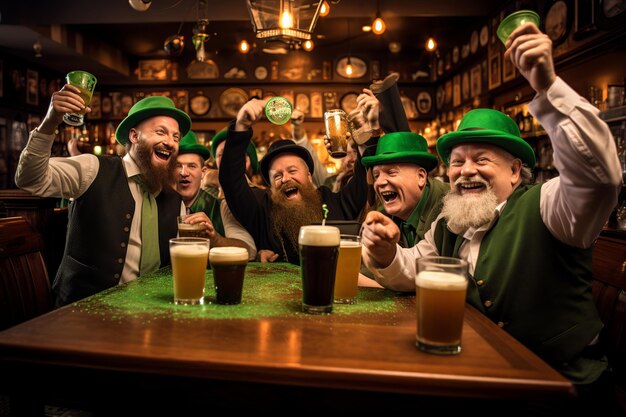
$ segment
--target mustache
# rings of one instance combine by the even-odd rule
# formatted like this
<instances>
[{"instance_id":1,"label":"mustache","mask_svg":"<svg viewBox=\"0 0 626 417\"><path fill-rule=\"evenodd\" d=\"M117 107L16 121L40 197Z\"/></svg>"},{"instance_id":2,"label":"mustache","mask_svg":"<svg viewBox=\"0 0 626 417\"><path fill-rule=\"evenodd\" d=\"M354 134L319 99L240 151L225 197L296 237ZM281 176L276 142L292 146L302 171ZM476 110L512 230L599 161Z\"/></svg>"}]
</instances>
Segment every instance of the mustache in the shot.
<instances>
[{"instance_id":1,"label":"mustache","mask_svg":"<svg viewBox=\"0 0 626 417\"><path fill-rule=\"evenodd\" d=\"M455 191L457 187L463 184L472 183L479 183L483 185L487 188L489 188L489 183L484 179L478 175L474 175L470 177L462 176L458 178L454 182L455 188L454 186Z\"/></svg>"},{"instance_id":2,"label":"mustache","mask_svg":"<svg viewBox=\"0 0 626 417\"><path fill-rule=\"evenodd\" d=\"M289 179L291 180L289 180L281 185L278 189L281 193L285 192L283 191L289 188L297 188L300 192L302 189L301 185L293 180Z\"/></svg>"}]
</instances>

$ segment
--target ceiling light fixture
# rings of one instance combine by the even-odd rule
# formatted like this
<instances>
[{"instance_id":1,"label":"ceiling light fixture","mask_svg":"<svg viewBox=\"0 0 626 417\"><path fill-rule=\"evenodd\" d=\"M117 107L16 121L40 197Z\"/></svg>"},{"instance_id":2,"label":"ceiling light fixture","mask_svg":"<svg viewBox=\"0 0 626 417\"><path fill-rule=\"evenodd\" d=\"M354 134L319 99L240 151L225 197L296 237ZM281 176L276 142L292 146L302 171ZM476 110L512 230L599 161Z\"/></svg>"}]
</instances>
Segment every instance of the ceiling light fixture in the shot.
<instances>
[{"instance_id":1,"label":"ceiling light fixture","mask_svg":"<svg viewBox=\"0 0 626 417\"><path fill-rule=\"evenodd\" d=\"M303 42L302 46L305 51L310 52L314 49L314 43L312 40L308 40L304 42Z\"/></svg>"},{"instance_id":2,"label":"ceiling light fixture","mask_svg":"<svg viewBox=\"0 0 626 417\"><path fill-rule=\"evenodd\" d=\"M323 0L322 3L319 14L319 16L323 17L327 16L330 12L330 6L326 0Z\"/></svg>"},{"instance_id":3,"label":"ceiling light fixture","mask_svg":"<svg viewBox=\"0 0 626 417\"><path fill-rule=\"evenodd\" d=\"M206 53L204 43L211 38L207 31L207 27L209 22L207 16L206 6L207 6L206 0L198 0L198 20L195 28L194 29L194 36L192 37L192 41L196 50L196 60L200 62L206 61Z\"/></svg>"},{"instance_id":4,"label":"ceiling light fixture","mask_svg":"<svg viewBox=\"0 0 626 417\"><path fill-rule=\"evenodd\" d=\"M346 20L347 24L347 29L348 37L347 35L348 43L348 48L349 52L348 54L347 63L345 71L348 78L351 78L354 72L353 67L351 61L351 49L350 28L350 24L349 19Z\"/></svg>"},{"instance_id":5,"label":"ceiling light fixture","mask_svg":"<svg viewBox=\"0 0 626 417\"><path fill-rule=\"evenodd\" d=\"M382 18L381 19L380 4L380 0L377 0L377 8L376 17L372 24L372 30L375 35L380 35L384 33L386 29L386 25Z\"/></svg>"},{"instance_id":6,"label":"ceiling light fixture","mask_svg":"<svg viewBox=\"0 0 626 417\"><path fill-rule=\"evenodd\" d=\"M246 0L247 5L256 37L265 41L277 41L291 45L298 44L311 39L316 24L320 14L320 10L324 2L319 0Z\"/></svg>"}]
</instances>

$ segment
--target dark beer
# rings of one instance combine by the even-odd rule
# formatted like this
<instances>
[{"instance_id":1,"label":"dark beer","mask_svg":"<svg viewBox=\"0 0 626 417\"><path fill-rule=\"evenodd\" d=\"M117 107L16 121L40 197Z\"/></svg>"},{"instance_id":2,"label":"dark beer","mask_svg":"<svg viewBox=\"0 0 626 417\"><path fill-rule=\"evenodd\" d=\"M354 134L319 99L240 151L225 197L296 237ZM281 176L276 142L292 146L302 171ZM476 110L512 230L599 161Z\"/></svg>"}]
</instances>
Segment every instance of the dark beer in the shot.
<instances>
[{"instance_id":1,"label":"dark beer","mask_svg":"<svg viewBox=\"0 0 626 417\"><path fill-rule=\"evenodd\" d=\"M332 313L333 294L337 261L339 253L340 234L338 228L329 226L304 226L300 228L299 241L301 267L301 274L303 286L303 311L315 314Z\"/></svg>"},{"instance_id":2,"label":"dark beer","mask_svg":"<svg viewBox=\"0 0 626 417\"><path fill-rule=\"evenodd\" d=\"M217 247L210 250L209 260L213 274L215 293L216 291L216 302L219 304L237 304L241 303L243 285L246 267L248 260L248 252L245 248L231 247Z\"/></svg>"}]
</instances>

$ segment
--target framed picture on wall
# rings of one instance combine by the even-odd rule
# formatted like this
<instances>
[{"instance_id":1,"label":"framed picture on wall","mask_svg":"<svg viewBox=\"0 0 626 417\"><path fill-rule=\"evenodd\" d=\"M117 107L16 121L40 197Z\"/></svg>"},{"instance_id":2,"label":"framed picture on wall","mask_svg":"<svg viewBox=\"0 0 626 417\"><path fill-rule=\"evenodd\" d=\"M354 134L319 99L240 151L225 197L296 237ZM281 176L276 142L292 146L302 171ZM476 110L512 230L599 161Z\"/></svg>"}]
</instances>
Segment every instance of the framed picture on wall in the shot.
<instances>
[{"instance_id":1,"label":"framed picture on wall","mask_svg":"<svg viewBox=\"0 0 626 417\"><path fill-rule=\"evenodd\" d=\"M26 92L26 102L27 104L36 106L39 105L39 87L38 72L33 70L27 69Z\"/></svg>"},{"instance_id":2,"label":"framed picture on wall","mask_svg":"<svg viewBox=\"0 0 626 417\"><path fill-rule=\"evenodd\" d=\"M470 96L475 97L481 94L482 92L481 64L472 67L470 71Z\"/></svg>"},{"instance_id":3,"label":"framed picture on wall","mask_svg":"<svg viewBox=\"0 0 626 417\"><path fill-rule=\"evenodd\" d=\"M510 59L504 58L503 57L502 68L502 81L505 82L509 81L515 78L516 74L516 69L513 63Z\"/></svg>"},{"instance_id":4,"label":"framed picture on wall","mask_svg":"<svg viewBox=\"0 0 626 417\"><path fill-rule=\"evenodd\" d=\"M501 64L500 53L497 49L490 54L489 59L488 68L489 74L489 78L488 85L490 90L495 88L501 85Z\"/></svg>"},{"instance_id":5,"label":"framed picture on wall","mask_svg":"<svg viewBox=\"0 0 626 417\"><path fill-rule=\"evenodd\" d=\"M545 32L552 41L554 46L561 44L567 37L570 31L572 11L570 0L554 0L548 2L543 19L545 30Z\"/></svg>"},{"instance_id":6,"label":"framed picture on wall","mask_svg":"<svg viewBox=\"0 0 626 417\"><path fill-rule=\"evenodd\" d=\"M602 30L609 30L618 27L624 27L626 24L626 0L598 0L596 11L598 28Z\"/></svg>"},{"instance_id":7,"label":"framed picture on wall","mask_svg":"<svg viewBox=\"0 0 626 417\"><path fill-rule=\"evenodd\" d=\"M310 95L310 117L315 118L323 118L323 104L322 93L318 91L312 91Z\"/></svg>"},{"instance_id":8,"label":"framed picture on wall","mask_svg":"<svg viewBox=\"0 0 626 417\"><path fill-rule=\"evenodd\" d=\"M596 32L597 31L596 20L596 13L595 0L575 0L575 8L574 31L574 39L579 40L584 38Z\"/></svg>"}]
</instances>

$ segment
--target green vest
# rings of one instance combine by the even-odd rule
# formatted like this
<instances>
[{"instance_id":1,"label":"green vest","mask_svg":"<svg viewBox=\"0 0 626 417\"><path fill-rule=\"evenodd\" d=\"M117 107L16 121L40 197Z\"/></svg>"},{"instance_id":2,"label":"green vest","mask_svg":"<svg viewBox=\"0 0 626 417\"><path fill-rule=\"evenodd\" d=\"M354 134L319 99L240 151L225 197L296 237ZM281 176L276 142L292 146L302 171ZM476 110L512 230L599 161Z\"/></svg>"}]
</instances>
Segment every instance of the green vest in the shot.
<instances>
[{"instance_id":1,"label":"green vest","mask_svg":"<svg viewBox=\"0 0 626 417\"><path fill-rule=\"evenodd\" d=\"M401 232L401 237L399 243L401 247L411 247L423 239L427 231L431 228L432 222L436 219L440 212L442 207L442 199L450 189L449 184L438 180L429 178L421 198L418 204L406 221L390 216L399 228Z\"/></svg>"},{"instance_id":2,"label":"green vest","mask_svg":"<svg viewBox=\"0 0 626 417\"><path fill-rule=\"evenodd\" d=\"M193 204L189 207L190 213L204 212L209 218L213 224L214 229L222 236L224 236L224 228L221 216L220 207L221 200L218 199L201 189Z\"/></svg>"},{"instance_id":3,"label":"green vest","mask_svg":"<svg viewBox=\"0 0 626 417\"><path fill-rule=\"evenodd\" d=\"M482 240L474 273L468 284L467 302L500 325L519 341L576 383L587 383L595 380L606 367L606 362L590 361L579 356L598 333L602 326L592 298L591 285L592 278L591 265L592 249L580 249L565 244L553 237L541 219L539 207L541 185L519 187L510 197L500 216ZM434 238L440 255L457 257L463 238L452 233L447 227L445 220L441 220L437 225Z\"/></svg>"}]
</instances>

